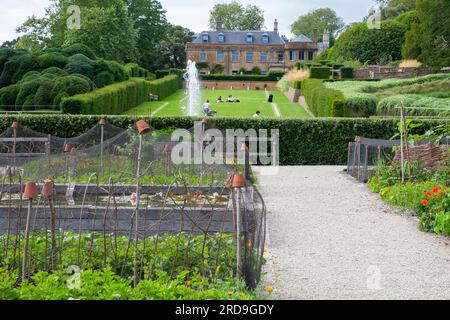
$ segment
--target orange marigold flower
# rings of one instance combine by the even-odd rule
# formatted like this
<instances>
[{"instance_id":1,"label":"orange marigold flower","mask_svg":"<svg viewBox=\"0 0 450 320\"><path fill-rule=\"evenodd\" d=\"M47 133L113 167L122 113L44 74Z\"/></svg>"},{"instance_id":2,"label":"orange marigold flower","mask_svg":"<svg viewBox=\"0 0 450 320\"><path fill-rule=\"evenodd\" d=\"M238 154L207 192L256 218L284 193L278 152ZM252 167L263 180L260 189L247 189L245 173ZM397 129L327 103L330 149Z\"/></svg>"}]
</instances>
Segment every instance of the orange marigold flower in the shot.
<instances>
[{"instance_id":1,"label":"orange marigold flower","mask_svg":"<svg viewBox=\"0 0 450 320\"><path fill-rule=\"evenodd\" d=\"M439 190L441 190L439 186L435 186L432 191L433 193L437 193L441 191Z\"/></svg>"},{"instance_id":2,"label":"orange marigold flower","mask_svg":"<svg viewBox=\"0 0 450 320\"><path fill-rule=\"evenodd\" d=\"M227 293L228 296L233 296L233 292L230 291L228 292Z\"/></svg>"},{"instance_id":3,"label":"orange marigold flower","mask_svg":"<svg viewBox=\"0 0 450 320\"><path fill-rule=\"evenodd\" d=\"M265 289L269 294L273 292L273 288L267 285L266 285Z\"/></svg>"},{"instance_id":4,"label":"orange marigold flower","mask_svg":"<svg viewBox=\"0 0 450 320\"><path fill-rule=\"evenodd\" d=\"M186 283L187 287L190 287L191 286L191 282L189 279Z\"/></svg>"},{"instance_id":5,"label":"orange marigold flower","mask_svg":"<svg viewBox=\"0 0 450 320\"><path fill-rule=\"evenodd\" d=\"M424 206L427 206L428 204L428 200L424 199L425 200L421 200L421 204Z\"/></svg>"},{"instance_id":6,"label":"orange marigold flower","mask_svg":"<svg viewBox=\"0 0 450 320\"><path fill-rule=\"evenodd\" d=\"M246 245L247 248L250 249L251 249L253 245L252 242L247 242Z\"/></svg>"},{"instance_id":7,"label":"orange marigold flower","mask_svg":"<svg viewBox=\"0 0 450 320\"><path fill-rule=\"evenodd\" d=\"M219 273L220 272L220 268L219 264L216 268L216 273Z\"/></svg>"},{"instance_id":8,"label":"orange marigold flower","mask_svg":"<svg viewBox=\"0 0 450 320\"><path fill-rule=\"evenodd\" d=\"M428 191L427 193L426 191L426 195L425 193L426 197L432 197L432 193Z\"/></svg>"}]
</instances>

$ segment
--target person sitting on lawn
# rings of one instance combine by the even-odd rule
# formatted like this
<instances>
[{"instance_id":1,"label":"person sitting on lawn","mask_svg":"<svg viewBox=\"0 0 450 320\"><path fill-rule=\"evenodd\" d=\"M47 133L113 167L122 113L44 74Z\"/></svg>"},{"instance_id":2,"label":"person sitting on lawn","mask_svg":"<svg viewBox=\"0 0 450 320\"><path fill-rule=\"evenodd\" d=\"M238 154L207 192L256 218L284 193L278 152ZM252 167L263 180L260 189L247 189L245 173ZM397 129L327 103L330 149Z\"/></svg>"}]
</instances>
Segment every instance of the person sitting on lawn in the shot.
<instances>
[{"instance_id":1,"label":"person sitting on lawn","mask_svg":"<svg viewBox=\"0 0 450 320\"><path fill-rule=\"evenodd\" d=\"M254 113L253 118L260 118L261 114L261 113L258 109L255 114Z\"/></svg>"},{"instance_id":2,"label":"person sitting on lawn","mask_svg":"<svg viewBox=\"0 0 450 320\"><path fill-rule=\"evenodd\" d=\"M223 103L224 102L221 95L220 97L219 95L218 101L217 99L217 103Z\"/></svg>"},{"instance_id":3,"label":"person sitting on lawn","mask_svg":"<svg viewBox=\"0 0 450 320\"><path fill-rule=\"evenodd\" d=\"M204 105L203 104L203 109L206 116L213 116L218 113L217 112L217 111L211 109L211 104L209 100L208 99Z\"/></svg>"},{"instance_id":4,"label":"person sitting on lawn","mask_svg":"<svg viewBox=\"0 0 450 320\"><path fill-rule=\"evenodd\" d=\"M231 95L229 96L228 97L227 102L231 103L235 102L235 101L232 95Z\"/></svg>"}]
</instances>

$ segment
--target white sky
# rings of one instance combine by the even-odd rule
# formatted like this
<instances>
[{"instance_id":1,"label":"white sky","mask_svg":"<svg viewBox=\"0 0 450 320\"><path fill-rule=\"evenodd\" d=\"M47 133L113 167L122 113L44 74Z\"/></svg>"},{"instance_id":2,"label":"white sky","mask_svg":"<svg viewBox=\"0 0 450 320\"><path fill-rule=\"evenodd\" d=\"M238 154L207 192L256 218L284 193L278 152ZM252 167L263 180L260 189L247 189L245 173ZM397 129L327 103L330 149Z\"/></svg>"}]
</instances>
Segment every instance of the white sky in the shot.
<instances>
[{"instance_id":1,"label":"white sky","mask_svg":"<svg viewBox=\"0 0 450 320\"><path fill-rule=\"evenodd\" d=\"M275 19L279 19L279 28L281 33L290 36L290 25L301 15L315 8L329 7L335 10L339 16L343 17L346 23L360 21L367 13L369 7L375 2L372 0L260 0L254 1L246 0L238 2L245 4L252 4L257 5L263 9L265 13L266 23L266 28L271 30ZM200 32L208 28L209 11L216 3L227 2L231 1L215 0L211 1L199 0L161 0L162 5L167 12L167 17L169 22L187 27L196 32ZM35 15L39 17L43 16L50 2L49 0L0 0L0 44L7 40L11 40L17 37L15 30L22 23L26 20L28 16Z\"/></svg>"}]
</instances>

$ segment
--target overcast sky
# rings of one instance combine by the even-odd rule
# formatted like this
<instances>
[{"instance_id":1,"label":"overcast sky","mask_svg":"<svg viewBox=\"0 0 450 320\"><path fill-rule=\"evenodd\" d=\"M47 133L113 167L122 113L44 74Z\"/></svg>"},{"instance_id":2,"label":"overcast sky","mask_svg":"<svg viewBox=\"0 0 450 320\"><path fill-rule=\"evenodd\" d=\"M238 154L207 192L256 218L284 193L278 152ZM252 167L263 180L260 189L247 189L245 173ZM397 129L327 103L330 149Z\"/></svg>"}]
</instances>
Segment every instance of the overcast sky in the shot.
<instances>
[{"instance_id":1,"label":"overcast sky","mask_svg":"<svg viewBox=\"0 0 450 320\"><path fill-rule=\"evenodd\" d=\"M335 10L339 16L343 17L346 23L358 21L367 14L368 8L375 2L372 0L259 0L249 1L238 1L244 4L250 3L258 5L264 10L266 19L266 27L272 30L274 19L278 18L280 25L279 27L282 34L290 35L290 25L295 21L297 17L313 9L323 7L329 7ZM230 2L218 0L207 1L203 0L162 0L161 3L166 11L169 22L187 27L196 32L200 32L208 28L209 11L213 7L215 3ZM17 37L15 30L28 16L35 15L39 17L44 15L44 9L49 6L50 0L0 0L0 43Z\"/></svg>"}]
</instances>

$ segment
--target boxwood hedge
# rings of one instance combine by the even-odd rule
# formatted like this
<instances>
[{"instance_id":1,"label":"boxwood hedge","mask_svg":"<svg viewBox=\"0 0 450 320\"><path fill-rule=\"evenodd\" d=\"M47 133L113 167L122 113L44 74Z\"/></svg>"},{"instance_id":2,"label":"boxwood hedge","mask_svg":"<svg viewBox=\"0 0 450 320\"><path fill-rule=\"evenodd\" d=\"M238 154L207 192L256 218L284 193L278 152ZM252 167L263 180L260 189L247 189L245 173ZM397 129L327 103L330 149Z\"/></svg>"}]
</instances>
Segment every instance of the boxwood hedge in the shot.
<instances>
[{"instance_id":1,"label":"boxwood hedge","mask_svg":"<svg viewBox=\"0 0 450 320\"><path fill-rule=\"evenodd\" d=\"M330 89L325 87L322 80L316 79L305 79L301 84L302 93L306 100L310 110L315 116L322 117L342 117L349 116L348 111L344 107L344 95L339 91Z\"/></svg>"},{"instance_id":2,"label":"boxwood hedge","mask_svg":"<svg viewBox=\"0 0 450 320\"><path fill-rule=\"evenodd\" d=\"M212 125L222 130L229 129L279 129L280 137L280 165L345 165L347 158L347 148L348 142L354 140L355 136L364 136L369 138L388 139L396 132L396 125L398 120L392 119L299 119L282 120L278 119L249 119L227 118L215 118L210 121ZM9 115L0 118L0 132L6 130L11 124L13 120L17 120L20 124L45 133L65 137L71 137L79 135L88 130L98 122L100 116L68 115L25 115L15 116ZM179 128L191 128L195 119L184 117L180 118L151 118L151 125L156 129ZM133 117L121 116L106 116L107 120L114 125L125 128L133 125L134 121ZM419 128L415 128L413 133L422 133L435 126L442 124L446 120L420 120L424 125Z\"/></svg>"}]
</instances>

